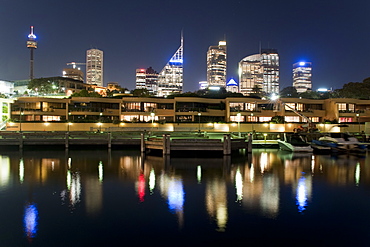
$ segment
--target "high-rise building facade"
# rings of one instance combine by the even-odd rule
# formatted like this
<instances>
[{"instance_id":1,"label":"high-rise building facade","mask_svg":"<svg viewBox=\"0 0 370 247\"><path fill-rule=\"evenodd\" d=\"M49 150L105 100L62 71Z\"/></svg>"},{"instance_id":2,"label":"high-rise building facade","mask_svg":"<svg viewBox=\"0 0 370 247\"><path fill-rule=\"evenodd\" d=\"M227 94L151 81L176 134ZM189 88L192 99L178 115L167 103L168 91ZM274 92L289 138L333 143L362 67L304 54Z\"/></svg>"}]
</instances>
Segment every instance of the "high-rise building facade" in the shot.
<instances>
[{"instance_id":1,"label":"high-rise building facade","mask_svg":"<svg viewBox=\"0 0 370 247\"><path fill-rule=\"evenodd\" d=\"M310 62L298 62L294 64L293 65L293 87L295 87L298 93L306 92L308 90L312 89L312 63Z\"/></svg>"},{"instance_id":2,"label":"high-rise building facade","mask_svg":"<svg viewBox=\"0 0 370 247\"><path fill-rule=\"evenodd\" d=\"M80 69L74 68L67 68L63 69L63 77L68 78L74 79L75 80L84 81L84 73Z\"/></svg>"},{"instance_id":3,"label":"high-rise building facade","mask_svg":"<svg viewBox=\"0 0 370 247\"><path fill-rule=\"evenodd\" d=\"M95 84L102 87L103 85L103 51L102 51L98 49L89 49L88 51L87 49L86 62L86 83L89 84Z\"/></svg>"},{"instance_id":4,"label":"high-rise building facade","mask_svg":"<svg viewBox=\"0 0 370 247\"><path fill-rule=\"evenodd\" d=\"M156 95L160 97L165 97L168 95L175 93L182 93L183 87L183 39L181 36L181 42L180 46L159 74L158 79L158 86Z\"/></svg>"},{"instance_id":5,"label":"high-rise building facade","mask_svg":"<svg viewBox=\"0 0 370 247\"><path fill-rule=\"evenodd\" d=\"M226 85L226 80L227 62L226 41L220 41L218 46L210 46L207 53L207 80L208 86L218 86L225 87Z\"/></svg>"},{"instance_id":6,"label":"high-rise building facade","mask_svg":"<svg viewBox=\"0 0 370 247\"><path fill-rule=\"evenodd\" d=\"M147 89L149 93L153 95L157 95L158 79L158 72L156 71L151 67L150 67L146 69L136 69L136 89Z\"/></svg>"},{"instance_id":7,"label":"high-rise building facade","mask_svg":"<svg viewBox=\"0 0 370 247\"><path fill-rule=\"evenodd\" d=\"M279 94L279 56L276 49L262 49L260 54L256 54L248 56L242 59L239 63L239 92L245 95L249 95L258 91L263 92L267 94Z\"/></svg>"}]
</instances>

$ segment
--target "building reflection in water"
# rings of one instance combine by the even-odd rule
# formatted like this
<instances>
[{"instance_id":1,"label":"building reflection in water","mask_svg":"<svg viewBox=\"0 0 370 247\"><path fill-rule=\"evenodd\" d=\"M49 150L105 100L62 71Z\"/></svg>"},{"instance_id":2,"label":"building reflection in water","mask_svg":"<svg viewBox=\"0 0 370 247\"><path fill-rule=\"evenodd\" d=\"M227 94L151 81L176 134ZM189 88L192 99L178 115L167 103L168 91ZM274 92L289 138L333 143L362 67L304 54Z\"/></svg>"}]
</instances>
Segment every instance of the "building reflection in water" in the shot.
<instances>
[{"instance_id":1,"label":"building reflection in water","mask_svg":"<svg viewBox=\"0 0 370 247\"><path fill-rule=\"evenodd\" d=\"M75 208L76 204L80 202L81 192L81 182L80 173L78 172L73 172L72 169L72 161L70 157L67 162L66 181L66 185L67 189L63 190L60 195L61 197L62 202L64 202L68 200L72 210Z\"/></svg>"},{"instance_id":2,"label":"building reflection in water","mask_svg":"<svg viewBox=\"0 0 370 247\"><path fill-rule=\"evenodd\" d=\"M155 187L156 179L154 168L151 168L150 174L149 177L149 183L148 181L150 193L152 195L154 192Z\"/></svg>"},{"instance_id":3,"label":"building reflection in water","mask_svg":"<svg viewBox=\"0 0 370 247\"><path fill-rule=\"evenodd\" d=\"M27 203L25 207L24 214L23 222L24 224L24 230L28 240L31 241L32 241L32 239L36 237L38 221L38 210L35 203Z\"/></svg>"},{"instance_id":4,"label":"building reflection in water","mask_svg":"<svg viewBox=\"0 0 370 247\"><path fill-rule=\"evenodd\" d=\"M0 190L4 189L9 185L10 181L10 161L8 156L0 156L0 177Z\"/></svg>"},{"instance_id":5,"label":"building reflection in water","mask_svg":"<svg viewBox=\"0 0 370 247\"><path fill-rule=\"evenodd\" d=\"M207 211L210 216L211 217L216 220L217 226L217 231L225 231L228 219L227 196L227 188L226 181L223 179L218 177L214 177L206 180L206 184L205 201Z\"/></svg>"},{"instance_id":6,"label":"building reflection in water","mask_svg":"<svg viewBox=\"0 0 370 247\"><path fill-rule=\"evenodd\" d=\"M24 180L24 165L23 158L20 158L19 167L19 182L22 184Z\"/></svg>"},{"instance_id":7,"label":"building reflection in water","mask_svg":"<svg viewBox=\"0 0 370 247\"><path fill-rule=\"evenodd\" d=\"M185 194L183 186L183 182L180 176L174 175L161 174L160 179L160 189L162 197L167 198L167 202L169 210L173 213L177 215L180 229L183 225L183 207L185 199Z\"/></svg>"}]
</instances>

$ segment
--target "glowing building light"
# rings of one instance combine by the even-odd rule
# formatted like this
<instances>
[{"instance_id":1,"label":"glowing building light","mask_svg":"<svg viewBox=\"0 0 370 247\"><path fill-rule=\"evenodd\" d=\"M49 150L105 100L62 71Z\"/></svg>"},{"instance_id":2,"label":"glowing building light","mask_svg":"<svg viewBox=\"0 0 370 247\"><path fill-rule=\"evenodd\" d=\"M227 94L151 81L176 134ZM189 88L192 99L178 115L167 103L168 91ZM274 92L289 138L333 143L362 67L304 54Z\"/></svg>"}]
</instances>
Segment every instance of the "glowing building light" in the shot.
<instances>
[{"instance_id":1,"label":"glowing building light","mask_svg":"<svg viewBox=\"0 0 370 247\"><path fill-rule=\"evenodd\" d=\"M237 201L240 202L242 200L243 196L243 181L242 176L240 172L240 170L238 167L235 177L235 183L236 191Z\"/></svg>"},{"instance_id":2,"label":"glowing building light","mask_svg":"<svg viewBox=\"0 0 370 247\"><path fill-rule=\"evenodd\" d=\"M253 183L254 179L254 166L252 162L251 167L249 172L250 176L250 182Z\"/></svg>"},{"instance_id":3,"label":"glowing building light","mask_svg":"<svg viewBox=\"0 0 370 247\"><path fill-rule=\"evenodd\" d=\"M23 221L24 225L24 230L26 234L28 239L31 240L35 237L37 232L38 218L38 211L36 205L33 203L28 203L25 208Z\"/></svg>"}]
</instances>

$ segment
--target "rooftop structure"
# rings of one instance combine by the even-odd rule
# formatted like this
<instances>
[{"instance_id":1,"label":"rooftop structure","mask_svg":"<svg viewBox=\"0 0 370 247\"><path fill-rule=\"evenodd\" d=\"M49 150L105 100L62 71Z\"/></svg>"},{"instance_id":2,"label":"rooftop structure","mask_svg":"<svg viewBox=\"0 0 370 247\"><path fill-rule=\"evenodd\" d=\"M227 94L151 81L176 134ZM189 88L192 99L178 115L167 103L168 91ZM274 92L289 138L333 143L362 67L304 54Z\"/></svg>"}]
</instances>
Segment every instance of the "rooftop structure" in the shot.
<instances>
[{"instance_id":1,"label":"rooftop structure","mask_svg":"<svg viewBox=\"0 0 370 247\"><path fill-rule=\"evenodd\" d=\"M181 37L181 42L180 46L159 74L158 79L158 91L157 95L161 97L169 95L175 93L182 93L183 87L183 37Z\"/></svg>"}]
</instances>

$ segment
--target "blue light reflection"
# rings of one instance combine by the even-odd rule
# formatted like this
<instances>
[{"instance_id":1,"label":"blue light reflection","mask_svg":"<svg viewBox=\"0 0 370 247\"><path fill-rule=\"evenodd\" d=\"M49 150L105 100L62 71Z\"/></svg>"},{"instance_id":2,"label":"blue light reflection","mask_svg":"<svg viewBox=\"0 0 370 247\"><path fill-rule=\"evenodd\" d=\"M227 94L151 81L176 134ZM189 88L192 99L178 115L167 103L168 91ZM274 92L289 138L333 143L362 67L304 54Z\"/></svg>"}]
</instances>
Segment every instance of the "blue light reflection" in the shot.
<instances>
[{"instance_id":1,"label":"blue light reflection","mask_svg":"<svg viewBox=\"0 0 370 247\"><path fill-rule=\"evenodd\" d=\"M24 229L28 239L31 240L35 237L37 232L38 218L38 211L35 203L28 203L25 208L23 223L24 221Z\"/></svg>"}]
</instances>

